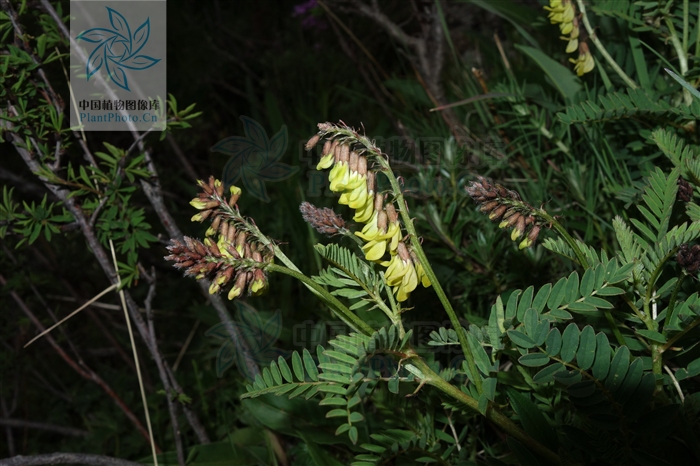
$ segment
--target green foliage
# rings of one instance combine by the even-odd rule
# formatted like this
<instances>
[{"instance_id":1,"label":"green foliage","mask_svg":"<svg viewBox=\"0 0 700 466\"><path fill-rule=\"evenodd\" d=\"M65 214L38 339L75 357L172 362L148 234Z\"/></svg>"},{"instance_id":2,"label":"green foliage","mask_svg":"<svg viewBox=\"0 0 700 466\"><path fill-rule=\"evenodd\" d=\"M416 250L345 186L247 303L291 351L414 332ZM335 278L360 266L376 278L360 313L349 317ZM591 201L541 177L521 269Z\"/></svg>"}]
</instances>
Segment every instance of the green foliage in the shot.
<instances>
[{"instance_id":1,"label":"green foliage","mask_svg":"<svg viewBox=\"0 0 700 466\"><path fill-rule=\"evenodd\" d=\"M356 392L371 379L372 367L364 365L374 356L386 352L398 352L404 349L411 336L411 331L399 339L396 327L390 327L388 331L384 327L369 337L359 334L342 335L328 343L335 349L324 349L321 345L316 348L318 364L308 350L304 349L301 355L295 351L291 357L291 368L284 358L279 357L277 362L271 361L269 368L264 368L261 375L257 375L253 384L247 387L247 393L242 398L252 398L268 394L285 395L290 399L303 395L307 400L316 395L323 397L319 404L332 408L326 413L326 418L342 418L346 421L337 427L336 435L346 433L353 444L358 442L358 429L356 424L364 420L364 416L356 410L363 399ZM398 393L399 370L388 379L389 392Z\"/></svg>"},{"instance_id":2,"label":"green foliage","mask_svg":"<svg viewBox=\"0 0 700 466\"><path fill-rule=\"evenodd\" d=\"M667 124L671 124L684 119L697 119L700 115L700 102L694 101L691 106L674 106L670 104L659 95L645 88L631 89L624 91L598 95L598 104L593 98L567 107L565 111L557 114L558 118L566 124L583 123L609 122L622 119L641 118L660 121Z\"/></svg>"},{"instance_id":3,"label":"green foliage","mask_svg":"<svg viewBox=\"0 0 700 466\"><path fill-rule=\"evenodd\" d=\"M332 292L333 295L358 300L349 309L354 310L364 309L374 303L372 307L365 310L370 310L378 306L385 306L384 302L380 295L383 288L383 282L373 269L366 262L359 259L356 255L346 248L334 244L324 245L319 244L314 247L318 253L333 265L321 271L319 276L312 278L319 284L329 286L337 289Z\"/></svg>"}]
</instances>

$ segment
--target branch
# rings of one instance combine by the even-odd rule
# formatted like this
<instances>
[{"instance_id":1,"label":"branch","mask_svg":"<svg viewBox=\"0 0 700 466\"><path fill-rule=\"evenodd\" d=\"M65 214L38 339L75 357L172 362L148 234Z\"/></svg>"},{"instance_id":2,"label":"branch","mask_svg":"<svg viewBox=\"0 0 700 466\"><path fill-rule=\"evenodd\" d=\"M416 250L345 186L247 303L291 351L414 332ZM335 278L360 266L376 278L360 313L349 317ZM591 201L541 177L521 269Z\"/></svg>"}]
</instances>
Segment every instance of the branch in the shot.
<instances>
[{"instance_id":1,"label":"branch","mask_svg":"<svg viewBox=\"0 0 700 466\"><path fill-rule=\"evenodd\" d=\"M47 334L44 338L64 360L80 375L84 378L92 381L102 388L105 392L117 405L132 422L142 435L150 442L150 438L147 432L139 420L126 404L100 376L83 363L78 364L62 349L51 335ZM18 294L14 290L9 290L10 295L17 304L20 309L29 317L39 330L43 331L44 327L37 317L33 313ZM0 273L0 284L7 287L7 282L4 276Z\"/></svg>"},{"instance_id":2,"label":"branch","mask_svg":"<svg viewBox=\"0 0 700 466\"><path fill-rule=\"evenodd\" d=\"M90 435L88 431L52 424L28 421L18 419L0 418L0 425L4 426L20 428L26 428L44 430L64 435L79 437L86 437Z\"/></svg>"},{"instance_id":3,"label":"branch","mask_svg":"<svg viewBox=\"0 0 700 466\"><path fill-rule=\"evenodd\" d=\"M16 43L29 55L33 62L37 67L36 69L37 73L43 82L53 105L58 115L63 113L64 104L61 98L55 92L51 84L41 66L42 64L25 39L25 35L22 30L20 25L17 21L17 14L8 0L0 0L0 6L7 14L12 24L16 38Z\"/></svg>"},{"instance_id":4,"label":"branch","mask_svg":"<svg viewBox=\"0 0 700 466\"><path fill-rule=\"evenodd\" d=\"M33 466L63 464L75 464L95 466L143 466L143 464L130 461L99 455L75 453L53 453L44 455L24 456L21 455L6 459L0 460L0 466Z\"/></svg>"},{"instance_id":5,"label":"branch","mask_svg":"<svg viewBox=\"0 0 700 466\"><path fill-rule=\"evenodd\" d=\"M415 57L408 57L415 70L418 80L436 107L444 106L446 103L445 94L440 78L444 62L443 50L444 42L444 32L437 4L433 4L423 12L424 16L424 24L421 24L421 37L411 36L389 18L379 9L378 2L373 1L371 7L360 0L356 0L351 3L355 6L354 11L370 19L387 31L388 34L402 44L413 49ZM441 116L457 141L464 141L466 137L462 128L462 124L452 109L447 108L441 112Z\"/></svg>"},{"instance_id":6,"label":"branch","mask_svg":"<svg viewBox=\"0 0 700 466\"><path fill-rule=\"evenodd\" d=\"M112 284L118 284L118 278L112 264L84 213L77 204L76 199L69 196L69 191L63 188L49 183L44 180L47 188L57 196L80 225L81 231L98 262ZM146 324L141 316L137 306L130 293L126 292L125 297L130 315L140 335L154 358L162 358L159 348L150 344ZM33 173L39 172L40 166L34 156L25 148L23 139L12 131L8 131L11 141L20 155ZM211 443L201 423L193 412L185 406L185 413L198 438L201 443ZM166 369L172 386L178 393L182 393L182 389L172 375L170 368L166 364ZM11 123L5 121L4 124L9 130L13 129ZM13 112L13 108L9 108L8 112ZM0 127L4 123L0 122Z\"/></svg>"},{"instance_id":7,"label":"branch","mask_svg":"<svg viewBox=\"0 0 700 466\"><path fill-rule=\"evenodd\" d=\"M404 45L415 47L419 47L422 41L419 39L408 35L396 24L387 17L378 7L374 2L372 7L360 1L353 2L354 3L358 12L371 19L384 28L391 36Z\"/></svg>"},{"instance_id":8,"label":"branch","mask_svg":"<svg viewBox=\"0 0 700 466\"><path fill-rule=\"evenodd\" d=\"M164 203L157 171L150 154L146 149L140 134L136 129L134 123L127 119L126 123L130 130L140 152L144 154L146 163L151 175L152 184L145 180L141 180L141 185L150 202L153 206L162 224L172 239L183 240L183 235ZM235 345L242 350L250 373L254 375L260 374L260 370L253 358L248 344L242 337L236 327L232 324L232 320L221 297L217 295L211 295L210 300L218 315ZM41 0L42 7L52 18L63 35L78 52L80 58L83 62L87 62L87 58L70 34L64 23L48 0ZM115 101L117 97L98 72L96 77L103 86L107 95ZM200 287L207 295L210 283L205 280L199 281ZM147 338L145 328L141 336Z\"/></svg>"},{"instance_id":9,"label":"branch","mask_svg":"<svg viewBox=\"0 0 700 466\"><path fill-rule=\"evenodd\" d=\"M178 461L179 466L185 466L185 459L180 429L177 417L177 410L172 398L172 391L167 374L164 368L164 361L161 359L155 359L162 382L163 381L175 442ZM149 290L144 305L146 309L150 339L153 346L157 345L154 325L153 321L152 302L156 292L156 281L155 268L152 266L151 275L146 274L144 269L142 274L149 283Z\"/></svg>"}]
</instances>

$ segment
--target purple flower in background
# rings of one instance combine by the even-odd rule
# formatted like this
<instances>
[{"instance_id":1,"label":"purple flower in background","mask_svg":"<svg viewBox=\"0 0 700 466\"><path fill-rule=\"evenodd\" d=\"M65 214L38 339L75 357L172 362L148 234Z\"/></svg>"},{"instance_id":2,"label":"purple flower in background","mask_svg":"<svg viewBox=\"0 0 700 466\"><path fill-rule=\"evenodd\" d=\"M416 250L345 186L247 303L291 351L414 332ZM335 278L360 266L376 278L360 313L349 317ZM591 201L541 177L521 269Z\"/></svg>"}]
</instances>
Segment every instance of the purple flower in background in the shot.
<instances>
[{"instance_id":1,"label":"purple flower in background","mask_svg":"<svg viewBox=\"0 0 700 466\"><path fill-rule=\"evenodd\" d=\"M310 29L323 30L327 28L327 24L323 19L318 17L320 10L316 0L309 0L294 6L292 16L296 17L303 16L301 24L303 28Z\"/></svg>"},{"instance_id":2,"label":"purple flower in background","mask_svg":"<svg viewBox=\"0 0 700 466\"><path fill-rule=\"evenodd\" d=\"M294 11L293 16L300 16L306 14L310 10L317 7L317 0L309 0L305 2L298 4L294 7Z\"/></svg>"}]
</instances>

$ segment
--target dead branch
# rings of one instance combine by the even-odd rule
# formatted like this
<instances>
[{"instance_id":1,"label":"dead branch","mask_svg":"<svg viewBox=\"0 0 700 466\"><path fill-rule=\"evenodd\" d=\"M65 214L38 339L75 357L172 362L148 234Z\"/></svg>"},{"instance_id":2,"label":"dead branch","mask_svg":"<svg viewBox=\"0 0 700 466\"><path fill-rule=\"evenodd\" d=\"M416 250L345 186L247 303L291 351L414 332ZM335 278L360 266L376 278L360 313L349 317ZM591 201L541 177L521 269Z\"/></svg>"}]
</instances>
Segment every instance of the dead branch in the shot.
<instances>
[{"instance_id":1,"label":"dead branch","mask_svg":"<svg viewBox=\"0 0 700 466\"><path fill-rule=\"evenodd\" d=\"M69 436L80 437L87 437L90 433L84 430L52 424L28 421L20 419L0 418L0 425L4 426L20 428L27 428L47 431Z\"/></svg>"},{"instance_id":2,"label":"dead branch","mask_svg":"<svg viewBox=\"0 0 700 466\"><path fill-rule=\"evenodd\" d=\"M75 361L62 349L51 335L47 334L44 338L65 362L82 377L95 383L112 399L145 438L150 443L150 438L147 431L136 416L125 403L103 379L83 362L79 364ZM9 294L17 304L20 309L25 313L41 332L46 328L34 314L21 297L14 290L9 290ZM0 274L0 284L6 287L7 281L4 275ZM161 450L156 446L157 450Z\"/></svg>"},{"instance_id":3,"label":"dead branch","mask_svg":"<svg viewBox=\"0 0 700 466\"><path fill-rule=\"evenodd\" d=\"M73 453L53 453L51 454L29 456L17 456L10 458L0 460L0 466L34 466L64 464L76 464L94 466L143 466L143 464L100 455Z\"/></svg>"}]
</instances>

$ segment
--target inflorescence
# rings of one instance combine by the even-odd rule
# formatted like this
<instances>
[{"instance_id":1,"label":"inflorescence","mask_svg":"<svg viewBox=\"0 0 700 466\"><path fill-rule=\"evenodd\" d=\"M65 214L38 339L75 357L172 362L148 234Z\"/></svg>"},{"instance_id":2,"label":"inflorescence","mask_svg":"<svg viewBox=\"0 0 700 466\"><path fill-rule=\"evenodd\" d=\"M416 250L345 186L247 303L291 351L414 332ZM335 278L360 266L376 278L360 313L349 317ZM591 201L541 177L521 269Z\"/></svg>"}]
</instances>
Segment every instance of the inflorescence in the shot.
<instances>
[{"instance_id":1,"label":"inflorescence","mask_svg":"<svg viewBox=\"0 0 700 466\"><path fill-rule=\"evenodd\" d=\"M535 208L523 201L518 193L479 176L477 181L473 181L466 190L471 197L479 206L480 211L489 215L489 219L493 221L500 221L499 228L512 228L511 240L515 241L525 235L519 245L519 249L524 249L533 245L536 240L542 227L548 223L539 217Z\"/></svg>"},{"instance_id":2,"label":"inflorescence","mask_svg":"<svg viewBox=\"0 0 700 466\"><path fill-rule=\"evenodd\" d=\"M197 181L203 191L189 204L201 211L192 217L192 221L202 222L209 219L212 223L203 242L184 236L184 243L174 239L168 247L170 254L165 259L175 262L174 266L185 270L185 275L194 277L198 280L207 279L211 281L208 293L217 294L224 290L229 284L233 284L228 293L228 299L233 299L246 293L255 296L262 294L269 287L265 266L273 262L273 253L269 246L262 244L251 232L250 223L240 215L237 205L241 192L240 188L231 185L228 199L224 198L224 187L221 181L211 177L208 182ZM218 235L216 242L211 239Z\"/></svg>"},{"instance_id":3,"label":"inflorescence","mask_svg":"<svg viewBox=\"0 0 700 466\"><path fill-rule=\"evenodd\" d=\"M430 282L420 262L403 236L399 215L393 200L387 198L384 193L377 192L376 180L377 172L372 169L371 158L380 156L377 148L367 146L357 137L352 136L354 131L328 123L320 123L319 128L320 132L312 137L306 145L306 150L312 150L325 137L321 158L317 166L318 170L330 169L328 178L330 190L340 194L338 202L355 210L353 220L365 225L362 230L354 233L366 243L362 247L366 259L386 267L385 280L392 288L399 302L406 301L419 282L425 287L430 286ZM317 225L305 217L318 230Z\"/></svg>"},{"instance_id":4,"label":"inflorescence","mask_svg":"<svg viewBox=\"0 0 700 466\"><path fill-rule=\"evenodd\" d=\"M550 5L544 7L549 13L548 17L550 20L551 24L559 24L560 31L563 35L561 39L567 41L566 53L573 53L578 50L579 56L575 59L569 59L570 62L574 63L574 69L579 77L589 72L594 68L595 62L586 42L579 40L580 31L579 28L579 20L576 13L576 8L572 0L550 0Z\"/></svg>"}]
</instances>

